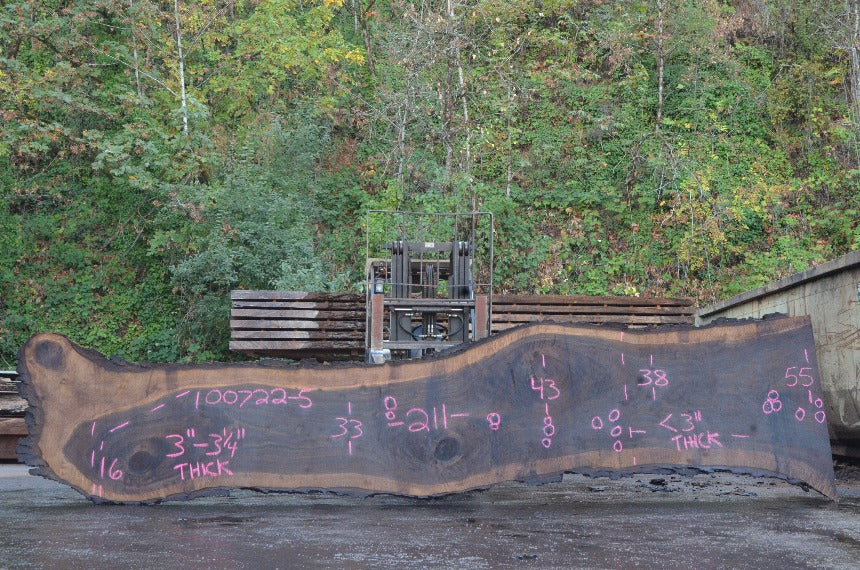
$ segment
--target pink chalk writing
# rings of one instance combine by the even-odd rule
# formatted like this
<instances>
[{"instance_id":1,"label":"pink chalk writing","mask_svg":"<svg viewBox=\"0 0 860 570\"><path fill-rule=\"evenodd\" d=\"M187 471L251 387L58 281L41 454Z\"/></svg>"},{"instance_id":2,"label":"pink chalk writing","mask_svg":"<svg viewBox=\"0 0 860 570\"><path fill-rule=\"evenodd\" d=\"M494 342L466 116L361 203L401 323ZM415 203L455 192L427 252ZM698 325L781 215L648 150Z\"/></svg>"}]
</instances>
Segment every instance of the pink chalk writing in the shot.
<instances>
[{"instance_id":1,"label":"pink chalk writing","mask_svg":"<svg viewBox=\"0 0 860 570\"><path fill-rule=\"evenodd\" d=\"M112 433L129 425L130 421L126 421L126 422L120 424L110 429L109 432Z\"/></svg>"},{"instance_id":2,"label":"pink chalk writing","mask_svg":"<svg viewBox=\"0 0 860 570\"><path fill-rule=\"evenodd\" d=\"M108 472L109 477L113 480L120 480L123 476L123 471L115 467L119 459L113 459L110 465Z\"/></svg>"},{"instance_id":3,"label":"pink chalk writing","mask_svg":"<svg viewBox=\"0 0 860 570\"><path fill-rule=\"evenodd\" d=\"M768 415L775 412L779 412L782 408L782 403L780 399L779 392L775 390L770 390L768 394L766 399L762 405L762 409L764 414Z\"/></svg>"},{"instance_id":4,"label":"pink chalk writing","mask_svg":"<svg viewBox=\"0 0 860 570\"><path fill-rule=\"evenodd\" d=\"M150 410L150 412L154 412L157 411L165 406L164 402L154 407Z\"/></svg>"},{"instance_id":5,"label":"pink chalk writing","mask_svg":"<svg viewBox=\"0 0 860 570\"><path fill-rule=\"evenodd\" d=\"M817 398L813 400L813 395L811 390L808 390L808 395L809 403L819 410L815 412L814 417L818 423L824 423L826 420L826 415L822 408L823 408L824 403L821 398Z\"/></svg>"},{"instance_id":6,"label":"pink chalk writing","mask_svg":"<svg viewBox=\"0 0 860 570\"><path fill-rule=\"evenodd\" d=\"M615 424L611 427L609 432L611 437L615 440L612 446L615 452L620 453L623 449L623 444L620 437L623 432L623 428L617 424L621 417L621 411L618 409L611 409L607 416L608 423ZM602 430L605 425L603 419L599 416L594 416L591 421L592 429L597 430ZM628 426L630 437L632 439L634 433L646 433L641 430L634 430Z\"/></svg>"},{"instance_id":7,"label":"pink chalk writing","mask_svg":"<svg viewBox=\"0 0 860 570\"><path fill-rule=\"evenodd\" d=\"M215 478L225 475L235 475L229 468L229 460L217 459L213 461L204 461L184 462L176 465L172 468L179 471L181 480L191 479L191 480L203 477Z\"/></svg>"},{"instance_id":8,"label":"pink chalk writing","mask_svg":"<svg viewBox=\"0 0 860 570\"><path fill-rule=\"evenodd\" d=\"M687 435L680 434L670 438L676 445L677 451L685 451L691 449L710 449L712 446L723 447L722 443L718 440L719 434L708 431L695 434L695 433Z\"/></svg>"},{"instance_id":9,"label":"pink chalk writing","mask_svg":"<svg viewBox=\"0 0 860 570\"><path fill-rule=\"evenodd\" d=\"M560 395L560 390L556 387L555 380L548 378L536 378L532 375L531 380L531 386L532 390L538 391L540 395L540 399L553 400L557 399Z\"/></svg>"},{"instance_id":10,"label":"pink chalk writing","mask_svg":"<svg viewBox=\"0 0 860 570\"><path fill-rule=\"evenodd\" d=\"M657 396L657 388L662 388L669 385L669 380L666 371L659 369L648 368L650 369L639 369L640 376L637 379L637 386L646 388L650 387L650 391L652 396L652 400L656 400ZM651 355L649 360L652 367L653 365L653 355ZM625 385L625 399L627 399L626 383Z\"/></svg>"},{"instance_id":11,"label":"pink chalk writing","mask_svg":"<svg viewBox=\"0 0 860 570\"><path fill-rule=\"evenodd\" d=\"M395 398L391 396L386 396L383 401L383 405L386 411L385 416L387 420L392 421L396 419L397 402ZM402 425L404 422L400 422L396 425Z\"/></svg>"},{"instance_id":12,"label":"pink chalk writing","mask_svg":"<svg viewBox=\"0 0 860 570\"><path fill-rule=\"evenodd\" d=\"M696 410L691 412L679 413L676 418L675 413L669 413L658 425L677 434L669 439L675 443L677 451L684 451L690 449L709 449L713 446L722 447L718 433L705 430L701 432L699 426L703 418L701 410Z\"/></svg>"},{"instance_id":13,"label":"pink chalk writing","mask_svg":"<svg viewBox=\"0 0 860 570\"><path fill-rule=\"evenodd\" d=\"M293 401L298 402L298 407L305 409L311 408L313 404L311 398L305 395L311 389L300 389L296 395L290 395L284 388L264 389L260 388L254 389L227 389L223 390L215 388L209 390L204 396L203 400L206 405L213 406L217 405L236 406L241 409L246 406L277 405L286 405ZM200 391L197 396L199 402Z\"/></svg>"},{"instance_id":14,"label":"pink chalk writing","mask_svg":"<svg viewBox=\"0 0 860 570\"><path fill-rule=\"evenodd\" d=\"M489 428L493 431L498 431L500 427L501 423L501 418L500 414L495 412L490 412L486 417L486 419L489 424Z\"/></svg>"},{"instance_id":15,"label":"pink chalk writing","mask_svg":"<svg viewBox=\"0 0 860 570\"><path fill-rule=\"evenodd\" d=\"M813 416L817 423L823 424L826 420L826 414L823 409L824 403L822 399L814 396L810 387L815 384L815 379L810 373L813 368L806 366L787 366L784 376L786 388L807 388L808 401L814 411ZM762 406L763 412L767 415L779 412L783 407L776 390L771 390ZM808 414L807 409L801 404L795 409L794 416L798 422L803 422ZM808 350L804 348L804 361L809 365L809 355Z\"/></svg>"},{"instance_id":16,"label":"pink chalk writing","mask_svg":"<svg viewBox=\"0 0 860 570\"><path fill-rule=\"evenodd\" d=\"M407 420L411 414L415 414L419 417L418 421L415 421L409 425L408 430L411 432L415 432L425 430L429 432L429 416L426 411L420 408L411 408L406 414ZM422 421L419 416L424 416Z\"/></svg>"},{"instance_id":17,"label":"pink chalk writing","mask_svg":"<svg viewBox=\"0 0 860 570\"><path fill-rule=\"evenodd\" d=\"M174 439L174 445L178 451L168 454L166 454L166 457L171 458L180 456L185 453L185 449L183 443L185 438L179 434L171 434L165 436L165 439Z\"/></svg>"},{"instance_id":18,"label":"pink chalk writing","mask_svg":"<svg viewBox=\"0 0 860 570\"><path fill-rule=\"evenodd\" d=\"M545 436L541 441L542 447L549 449L552 443L552 438L555 434L555 426L553 423L552 417L547 413L543 420L544 421L543 434Z\"/></svg>"},{"instance_id":19,"label":"pink chalk writing","mask_svg":"<svg viewBox=\"0 0 860 570\"><path fill-rule=\"evenodd\" d=\"M122 479L124 474L122 470L117 467L118 459L114 458L108 464L108 458L103 456L99 460L99 469L98 471L100 479L104 479L106 475L112 480L118 480ZM95 454L94 451L91 460L91 466L95 467Z\"/></svg>"},{"instance_id":20,"label":"pink chalk writing","mask_svg":"<svg viewBox=\"0 0 860 570\"><path fill-rule=\"evenodd\" d=\"M426 408L412 407L405 413L405 420L398 420L397 415L398 404L396 399L392 396L387 396L382 400L388 427L395 428L408 424L407 429L411 432L431 431L431 416L433 429L447 429L449 420L469 417L471 413L465 412L450 413L445 403L431 408L429 413Z\"/></svg>"},{"instance_id":21,"label":"pink chalk writing","mask_svg":"<svg viewBox=\"0 0 860 570\"><path fill-rule=\"evenodd\" d=\"M810 387L814 382L814 378L803 371L809 371L812 369L808 367L803 367L791 366L786 369L785 378L794 380L790 383L786 383L786 387L793 387L798 385L798 381L804 387ZM793 371L797 371L796 375Z\"/></svg>"},{"instance_id":22,"label":"pink chalk writing","mask_svg":"<svg viewBox=\"0 0 860 570\"><path fill-rule=\"evenodd\" d=\"M352 410L351 402L348 402L348 417L338 417L334 420L339 423L340 432L331 435L330 438L335 439L347 436L348 455L352 455L353 448L352 441L363 436L363 424L361 421L351 418Z\"/></svg>"},{"instance_id":23,"label":"pink chalk writing","mask_svg":"<svg viewBox=\"0 0 860 570\"><path fill-rule=\"evenodd\" d=\"M674 413L669 413L667 417L659 423L660 426L677 433L678 431L685 432L695 431L696 427L696 424L702 421L702 414L700 410L688 413L683 413L679 414L680 418L680 422L671 422Z\"/></svg>"},{"instance_id":24,"label":"pink chalk writing","mask_svg":"<svg viewBox=\"0 0 860 570\"><path fill-rule=\"evenodd\" d=\"M164 455L169 458L181 457L187 452L189 447L199 450L207 456L218 456L227 451L232 459L238 448L238 442L246 437L246 431L243 427L228 430L225 426L220 433L211 433L202 440L198 440L196 431L193 427L187 429L185 434L166 434L165 439L172 440L172 452Z\"/></svg>"},{"instance_id":25,"label":"pink chalk writing","mask_svg":"<svg viewBox=\"0 0 860 570\"><path fill-rule=\"evenodd\" d=\"M552 378L547 378L541 375L536 378L533 374L530 378L530 385L531 389L537 392L540 398L545 404L544 409L543 424L541 427L541 433L543 436L540 440L541 445L548 450L552 445L553 437L556 433L556 426L550 413L549 406L549 402L558 399L561 395L560 390L556 384L556 380ZM541 354L541 364L543 369L546 369L546 359L544 354Z\"/></svg>"}]
</instances>

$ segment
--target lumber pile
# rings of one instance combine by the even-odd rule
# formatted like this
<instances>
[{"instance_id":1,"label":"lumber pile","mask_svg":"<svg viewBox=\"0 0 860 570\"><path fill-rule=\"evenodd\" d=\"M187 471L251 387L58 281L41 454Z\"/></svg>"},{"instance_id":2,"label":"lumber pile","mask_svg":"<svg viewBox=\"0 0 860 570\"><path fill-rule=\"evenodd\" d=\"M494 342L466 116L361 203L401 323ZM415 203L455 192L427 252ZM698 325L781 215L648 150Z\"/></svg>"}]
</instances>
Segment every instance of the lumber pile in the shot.
<instances>
[{"instance_id":1,"label":"lumber pile","mask_svg":"<svg viewBox=\"0 0 860 570\"><path fill-rule=\"evenodd\" d=\"M323 360L362 359L364 355L366 322L364 295L357 294L235 290L231 295L231 329L230 350L256 356L282 356L299 359L308 358L318 358Z\"/></svg>"},{"instance_id":2,"label":"lumber pile","mask_svg":"<svg viewBox=\"0 0 860 570\"><path fill-rule=\"evenodd\" d=\"M230 349L253 356L270 356L300 359L311 358L322 360L361 360L364 356L366 325L365 296L360 294L238 290L232 292ZM497 295L492 299L491 332L496 333L527 323L548 322L607 324L612 323L642 326L693 323L695 308L693 299L597 296Z\"/></svg>"}]
</instances>

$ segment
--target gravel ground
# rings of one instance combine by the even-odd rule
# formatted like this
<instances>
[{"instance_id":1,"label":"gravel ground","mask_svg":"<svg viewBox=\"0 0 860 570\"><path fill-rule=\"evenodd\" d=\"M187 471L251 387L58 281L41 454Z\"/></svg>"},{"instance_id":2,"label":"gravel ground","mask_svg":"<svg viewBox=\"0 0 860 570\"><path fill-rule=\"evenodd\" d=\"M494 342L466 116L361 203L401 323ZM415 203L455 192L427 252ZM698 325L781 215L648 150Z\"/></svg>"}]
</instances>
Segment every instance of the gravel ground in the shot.
<instances>
[{"instance_id":1,"label":"gravel ground","mask_svg":"<svg viewBox=\"0 0 860 570\"><path fill-rule=\"evenodd\" d=\"M415 499L383 495L360 498L326 494L266 494L244 491L152 506L94 505L66 486L28 475L25 466L0 465L0 568L518 568L860 568L860 466L836 462L838 502L780 480L721 473L686 476L671 474L640 474L616 480L567 475L562 482L536 486L504 483L485 490L431 499Z\"/></svg>"}]
</instances>

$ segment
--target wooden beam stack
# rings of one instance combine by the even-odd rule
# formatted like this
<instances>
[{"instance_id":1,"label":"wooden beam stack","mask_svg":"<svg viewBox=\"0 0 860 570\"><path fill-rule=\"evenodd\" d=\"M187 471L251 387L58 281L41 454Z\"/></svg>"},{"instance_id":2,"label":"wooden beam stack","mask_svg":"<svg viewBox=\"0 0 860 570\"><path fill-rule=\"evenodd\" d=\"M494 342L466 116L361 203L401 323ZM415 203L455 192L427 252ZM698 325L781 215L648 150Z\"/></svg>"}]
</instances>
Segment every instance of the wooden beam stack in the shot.
<instances>
[{"instance_id":1,"label":"wooden beam stack","mask_svg":"<svg viewBox=\"0 0 860 570\"><path fill-rule=\"evenodd\" d=\"M493 298L492 313L492 332L499 332L525 323L540 322L591 323L595 324L614 323L634 325L691 324L694 318L695 308L693 300L686 298L652 298L625 296L571 296L549 295L498 295Z\"/></svg>"},{"instance_id":2,"label":"wooden beam stack","mask_svg":"<svg viewBox=\"0 0 860 570\"><path fill-rule=\"evenodd\" d=\"M363 358L365 341L365 297L359 294L274 291L259 291L237 290L232 293L230 350L256 356L283 356L291 358L315 358L330 360Z\"/></svg>"},{"instance_id":3,"label":"wooden beam stack","mask_svg":"<svg viewBox=\"0 0 860 570\"><path fill-rule=\"evenodd\" d=\"M231 350L254 356L263 356L328 360L362 359L364 355L366 323L365 298L362 294L336 293L238 290L232 292L231 327ZM492 301L492 334L524 324L538 322L585 323L601 324L614 323L643 326L693 323L695 308L693 300L685 298L658 298L607 296L495 295Z\"/></svg>"}]
</instances>

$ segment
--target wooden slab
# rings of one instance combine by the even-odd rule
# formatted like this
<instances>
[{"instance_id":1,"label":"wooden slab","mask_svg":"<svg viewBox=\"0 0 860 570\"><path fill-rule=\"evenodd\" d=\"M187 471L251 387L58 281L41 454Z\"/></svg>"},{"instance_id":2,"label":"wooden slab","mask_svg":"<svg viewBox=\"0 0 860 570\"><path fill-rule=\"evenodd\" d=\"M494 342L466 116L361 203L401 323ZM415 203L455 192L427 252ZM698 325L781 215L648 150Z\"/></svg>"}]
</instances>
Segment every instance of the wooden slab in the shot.
<instances>
[{"instance_id":1,"label":"wooden slab","mask_svg":"<svg viewBox=\"0 0 860 570\"><path fill-rule=\"evenodd\" d=\"M720 469L772 475L807 484L833 499L836 495L825 415L809 320L785 318L700 328L677 327L640 331L573 325L538 324L511 330L439 359L381 365L264 367L256 365L142 366L109 361L56 335L36 335L22 349L18 359L23 393L29 402L28 436L19 447L23 457L41 475L63 481L97 501L144 502L187 497L218 488L309 490L430 496L484 487L506 480L548 481L567 471L602 474L671 469Z\"/></svg>"},{"instance_id":2,"label":"wooden slab","mask_svg":"<svg viewBox=\"0 0 860 570\"><path fill-rule=\"evenodd\" d=\"M24 418L0 418L0 460L14 460L18 458L16 451L18 443L21 437L26 436L28 432Z\"/></svg>"}]
</instances>

